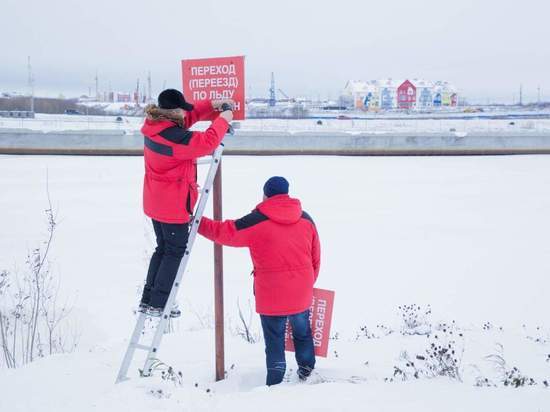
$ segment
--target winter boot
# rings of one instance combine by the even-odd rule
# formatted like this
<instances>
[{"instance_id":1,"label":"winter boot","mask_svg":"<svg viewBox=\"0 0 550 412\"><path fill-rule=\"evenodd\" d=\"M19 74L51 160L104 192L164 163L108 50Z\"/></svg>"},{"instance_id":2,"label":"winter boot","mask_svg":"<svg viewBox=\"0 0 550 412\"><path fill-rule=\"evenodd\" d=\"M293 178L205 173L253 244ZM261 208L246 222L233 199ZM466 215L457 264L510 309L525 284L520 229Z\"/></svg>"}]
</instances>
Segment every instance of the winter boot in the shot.
<instances>
[{"instance_id":1,"label":"winter boot","mask_svg":"<svg viewBox=\"0 0 550 412\"><path fill-rule=\"evenodd\" d=\"M148 307L147 314L148 315L152 317L161 317L164 310L164 308L162 308ZM180 316L181 316L181 312L177 306L175 306L171 309L170 313L170 317L172 318L176 318Z\"/></svg>"},{"instance_id":2,"label":"winter boot","mask_svg":"<svg viewBox=\"0 0 550 412\"><path fill-rule=\"evenodd\" d=\"M140 313L147 313L148 310L150 306L148 304L141 302L138 307L137 312Z\"/></svg>"},{"instance_id":3,"label":"winter boot","mask_svg":"<svg viewBox=\"0 0 550 412\"><path fill-rule=\"evenodd\" d=\"M313 370L313 368L307 367L299 367L297 373L300 381L306 381L310 376Z\"/></svg>"}]
</instances>

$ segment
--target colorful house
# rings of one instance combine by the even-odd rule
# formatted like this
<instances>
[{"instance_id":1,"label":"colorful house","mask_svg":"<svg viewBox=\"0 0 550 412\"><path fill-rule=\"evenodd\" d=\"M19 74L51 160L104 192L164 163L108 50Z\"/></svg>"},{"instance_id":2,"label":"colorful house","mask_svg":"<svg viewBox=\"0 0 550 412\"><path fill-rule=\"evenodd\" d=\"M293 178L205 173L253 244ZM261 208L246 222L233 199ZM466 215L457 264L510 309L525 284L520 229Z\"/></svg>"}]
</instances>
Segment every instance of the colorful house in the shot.
<instances>
[{"instance_id":1,"label":"colorful house","mask_svg":"<svg viewBox=\"0 0 550 412\"><path fill-rule=\"evenodd\" d=\"M451 106L453 107L457 107L458 105L458 97L457 93L453 93L452 95L451 93Z\"/></svg>"},{"instance_id":2,"label":"colorful house","mask_svg":"<svg viewBox=\"0 0 550 412\"><path fill-rule=\"evenodd\" d=\"M377 111L380 106L380 92L378 87L375 82L369 82L367 86L366 94L363 101L363 106L365 110L372 111Z\"/></svg>"},{"instance_id":3,"label":"colorful house","mask_svg":"<svg viewBox=\"0 0 550 412\"><path fill-rule=\"evenodd\" d=\"M396 104L397 96L397 90L398 84L390 78L390 79L381 80L379 83L380 91L380 108L385 110L389 110L394 108L398 105Z\"/></svg>"},{"instance_id":4,"label":"colorful house","mask_svg":"<svg viewBox=\"0 0 550 412\"><path fill-rule=\"evenodd\" d=\"M351 80L347 82L342 94L345 100L351 102L352 107L355 109L364 109L364 99L368 92L368 83L364 81L356 80Z\"/></svg>"},{"instance_id":5,"label":"colorful house","mask_svg":"<svg viewBox=\"0 0 550 412\"><path fill-rule=\"evenodd\" d=\"M442 95L441 91L437 90L436 90L434 94L433 105L435 107L441 107L442 105Z\"/></svg>"},{"instance_id":6,"label":"colorful house","mask_svg":"<svg viewBox=\"0 0 550 412\"><path fill-rule=\"evenodd\" d=\"M434 98L433 97L433 87L434 87L433 83L428 81L424 80L413 79L413 83L416 87L417 94L416 109L427 109L432 107Z\"/></svg>"},{"instance_id":7,"label":"colorful house","mask_svg":"<svg viewBox=\"0 0 550 412\"><path fill-rule=\"evenodd\" d=\"M349 102L354 109L367 110L377 110L379 106L379 91L376 82L371 81L369 82L354 80L352 80L347 82L341 97L342 97L344 101Z\"/></svg>"},{"instance_id":8,"label":"colorful house","mask_svg":"<svg viewBox=\"0 0 550 412\"><path fill-rule=\"evenodd\" d=\"M405 80L397 89L397 108L402 109L410 110L415 108L416 102L416 86L412 84L409 80Z\"/></svg>"},{"instance_id":9,"label":"colorful house","mask_svg":"<svg viewBox=\"0 0 550 412\"><path fill-rule=\"evenodd\" d=\"M458 103L458 95L455 87L448 82L444 81L433 82L419 79L394 81L390 78L381 80L365 81L348 81L340 98L341 101L345 101L347 107L356 109L372 111L397 109L406 110L421 110L436 107L456 107Z\"/></svg>"},{"instance_id":10,"label":"colorful house","mask_svg":"<svg viewBox=\"0 0 550 412\"><path fill-rule=\"evenodd\" d=\"M444 81L439 81L435 83L434 88L435 92L434 97L434 107L456 107L458 102L458 96L456 90L454 86L448 82Z\"/></svg>"}]
</instances>

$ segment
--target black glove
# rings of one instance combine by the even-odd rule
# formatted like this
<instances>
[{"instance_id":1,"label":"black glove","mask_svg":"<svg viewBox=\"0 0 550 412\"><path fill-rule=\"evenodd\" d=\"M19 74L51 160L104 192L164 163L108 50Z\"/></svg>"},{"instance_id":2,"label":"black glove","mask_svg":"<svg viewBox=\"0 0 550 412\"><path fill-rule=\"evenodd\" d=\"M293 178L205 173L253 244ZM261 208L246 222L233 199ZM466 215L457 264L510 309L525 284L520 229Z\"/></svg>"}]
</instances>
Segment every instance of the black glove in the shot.
<instances>
[{"instance_id":1,"label":"black glove","mask_svg":"<svg viewBox=\"0 0 550 412\"><path fill-rule=\"evenodd\" d=\"M229 110L232 111L232 109L231 105L227 103L223 103L221 106L221 111L225 111Z\"/></svg>"},{"instance_id":2,"label":"black glove","mask_svg":"<svg viewBox=\"0 0 550 412\"><path fill-rule=\"evenodd\" d=\"M226 110L232 111L231 105L230 105L227 103L223 103L221 107L221 111L228 111ZM233 135L235 134L235 132L232 126L230 124L229 127L227 131L228 134Z\"/></svg>"}]
</instances>

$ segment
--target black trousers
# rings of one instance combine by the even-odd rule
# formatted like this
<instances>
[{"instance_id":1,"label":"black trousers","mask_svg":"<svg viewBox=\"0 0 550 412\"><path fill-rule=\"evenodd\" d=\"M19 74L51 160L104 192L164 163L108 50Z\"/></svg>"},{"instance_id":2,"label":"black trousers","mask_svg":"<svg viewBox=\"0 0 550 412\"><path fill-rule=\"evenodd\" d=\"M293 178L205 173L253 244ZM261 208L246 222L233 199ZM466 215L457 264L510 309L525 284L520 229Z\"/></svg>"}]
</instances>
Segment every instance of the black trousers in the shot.
<instances>
[{"instance_id":1,"label":"black trousers","mask_svg":"<svg viewBox=\"0 0 550 412\"><path fill-rule=\"evenodd\" d=\"M157 246L151 258L142 297L141 302L157 308L164 308L175 279L179 265L186 249L189 233L189 224L174 224L159 222L152 219L153 226L156 237Z\"/></svg>"}]
</instances>

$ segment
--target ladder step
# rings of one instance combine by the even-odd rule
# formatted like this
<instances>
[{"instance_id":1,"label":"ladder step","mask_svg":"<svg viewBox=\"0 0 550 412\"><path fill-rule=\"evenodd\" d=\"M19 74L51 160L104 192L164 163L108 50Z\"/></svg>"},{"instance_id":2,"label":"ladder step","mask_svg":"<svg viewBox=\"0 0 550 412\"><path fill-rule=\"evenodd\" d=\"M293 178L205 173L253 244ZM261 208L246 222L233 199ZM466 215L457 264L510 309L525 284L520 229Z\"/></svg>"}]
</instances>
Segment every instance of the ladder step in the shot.
<instances>
[{"instance_id":1,"label":"ladder step","mask_svg":"<svg viewBox=\"0 0 550 412\"><path fill-rule=\"evenodd\" d=\"M200 165L201 164L211 164L212 162L212 157L207 157L203 158L197 159L196 163Z\"/></svg>"},{"instance_id":2,"label":"ladder step","mask_svg":"<svg viewBox=\"0 0 550 412\"><path fill-rule=\"evenodd\" d=\"M146 351L150 351L148 350L152 347L140 344L136 344L133 346L137 349L140 349Z\"/></svg>"}]
</instances>

